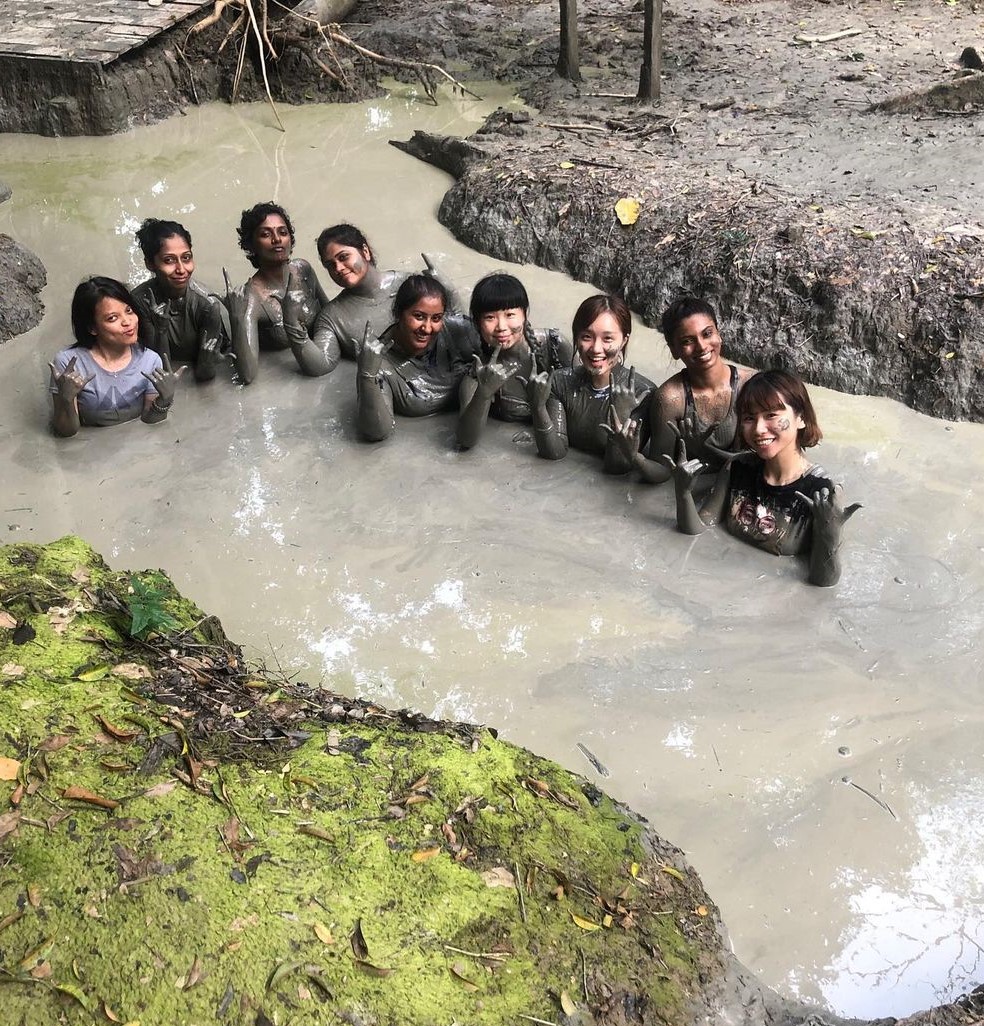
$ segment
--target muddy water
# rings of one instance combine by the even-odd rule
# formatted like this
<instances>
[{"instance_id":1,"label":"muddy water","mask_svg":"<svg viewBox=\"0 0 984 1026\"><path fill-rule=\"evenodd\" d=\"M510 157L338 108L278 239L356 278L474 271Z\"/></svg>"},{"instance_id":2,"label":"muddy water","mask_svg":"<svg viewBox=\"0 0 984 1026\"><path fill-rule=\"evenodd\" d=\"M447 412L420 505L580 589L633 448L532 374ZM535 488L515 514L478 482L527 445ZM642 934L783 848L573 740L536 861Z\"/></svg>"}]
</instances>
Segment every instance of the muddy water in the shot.
<instances>
[{"instance_id":1,"label":"muddy water","mask_svg":"<svg viewBox=\"0 0 984 1026\"><path fill-rule=\"evenodd\" d=\"M815 393L826 436L819 458L866 507L851 523L843 581L830 592L808 588L799 565L757 553L717 532L692 540L673 532L671 493L601 477L593 461L575 454L555 466L537 460L527 431L494 423L478 450L454 453L451 420L401 421L393 441L373 448L353 439L353 367L345 364L329 379L303 380L288 355L267 356L252 387L186 385L168 422L152 429L138 423L58 442L46 432L46 361L68 341L67 298L82 273L141 279L131 231L144 215L175 216L192 228L201 279L218 284L223 263L239 281L250 271L232 231L241 207L273 196L288 207L298 228L300 255L314 259L313 238L326 223L351 219L373 239L383 266L415 267L423 249L466 285L497 264L456 244L433 218L445 179L385 144L418 128L466 133L489 105L418 106L403 96L365 106L284 110L286 136L272 128L265 108L207 108L150 129L98 141L3 137L3 175L15 189L0 226L38 252L49 269L48 314L38 330L0 349L3 538L34 542L78 531L119 567L160 566L253 653L305 678L432 714L497 724L507 737L579 770L637 809L688 852L722 909L737 952L768 984L854 1015L898 1014L937 1002L984 978L984 738L980 697L984 572L980 482L984 474L984 428L934 422L887 401ZM524 267L536 324L565 326L588 286ZM638 330L632 343L639 368L661 381L669 369L658 335ZM580 742L610 770L602 779L577 747Z\"/></svg>"}]
</instances>

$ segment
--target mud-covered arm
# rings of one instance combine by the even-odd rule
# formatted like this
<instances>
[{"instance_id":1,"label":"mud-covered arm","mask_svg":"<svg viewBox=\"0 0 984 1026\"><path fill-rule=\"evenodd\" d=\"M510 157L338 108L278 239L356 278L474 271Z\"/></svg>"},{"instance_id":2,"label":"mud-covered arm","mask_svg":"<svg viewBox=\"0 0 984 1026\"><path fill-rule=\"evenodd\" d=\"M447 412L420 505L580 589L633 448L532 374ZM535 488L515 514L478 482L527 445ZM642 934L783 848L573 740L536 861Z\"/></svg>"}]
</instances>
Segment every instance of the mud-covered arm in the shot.
<instances>
[{"instance_id":1,"label":"mud-covered arm","mask_svg":"<svg viewBox=\"0 0 984 1026\"><path fill-rule=\"evenodd\" d=\"M222 304L215 298L210 296L203 301L201 318L198 330L198 344L194 370L195 379L200 382L214 380L218 363L221 359L221 346L225 331L222 315Z\"/></svg>"},{"instance_id":2,"label":"mud-covered arm","mask_svg":"<svg viewBox=\"0 0 984 1026\"><path fill-rule=\"evenodd\" d=\"M560 400L553 392L553 375L541 373L531 377L528 383L527 393L532 412L534 434L538 455L546 459L557 460L566 456L568 449L567 423L565 410Z\"/></svg>"},{"instance_id":3,"label":"mud-covered arm","mask_svg":"<svg viewBox=\"0 0 984 1026\"><path fill-rule=\"evenodd\" d=\"M338 365L341 359L341 345L337 330L331 314L331 308L325 304L321 309L315 321L313 332L313 342L323 355L327 369L326 373L333 371Z\"/></svg>"},{"instance_id":4,"label":"mud-covered arm","mask_svg":"<svg viewBox=\"0 0 984 1026\"><path fill-rule=\"evenodd\" d=\"M328 374L338 364L331 365L324 352L310 336L307 326L314 322L319 311L315 306L316 301L312 286L320 287L312 269L308 267L311 276L306 282L292 270L289 274L284 298L281 303L284 328L292 352L303 374L314 377Z\"/></svg>"},{"instance_id":5,"label":"mud-covered arm","mask_svg":"<svg viewBox=\"0 0 984 1026\"><path fill-rule=\"evenodd\" d=\"M58 437L70 437L75 435L80 427L80 419L77 398L82 389L94 378L94 374L86 378L75 372L76 358L73 354L63 371L59 372L54 362L49 363L51 374L51 386L53 406L52 429Z\"/></svg>"},{"instance_id":6,"label":"mud-covered arm","mask_svg":"<svg viewBox=\"0 0 984 1026\"><path fill-rule=\"evenodd\" d=\"M382 371L383 360L387 349L386 345L378 339L364 339L358 360L358 368L356 377L357 391L357 431L363 439L374 442L385 440L395 429L395 418L393 410L393 395L388 381Z\"/></svg>"},{"instance_id":7,"label":"mud-covered arm","mask_svg":"<svg viewBox=\"0 0 984 1026\"><path fill-rule=\"evenodd\" d=\"M836 489L822 488L811 498L797 491L797 495L812 509L812 525L813 529L808 580L811 584L822 587L829 587L837 583L841 574L841 563L839 553L842 541L843 527L858 509L862 508L860 503L855 503L845 509L840 506L840 497Z\"/></svg>"},{"instance_id":8,"label":"mud-covered arm","mask_svg":"<svg viewBox=\"0 0 984 1026\"><path fill-rule=\"evenodd\" d=\"M249 281L234 290L230 286L228 276L223 268L227 290L227 308L229 312L232 335L232 348L238 374L245 385L254 380L258 371L259 353L259 320L263 305L253 290Z\"/></svg>"},{"instance_id":9,"label":"mud-covered arm","mask_svg":"<svg viewBox=\"0 0 984 1026\"><path fill-rule=\"evenodd\" d=\"M630 367L627 380L621 384L616 384L613 377L609 385L608 408L609 424L601 424L606 436L603 462L604 472L610 474L627 474L633 467L633 461L627 446L623 445L619 432L612 431L610 425L622 425L633 420L632 413L644 396L637 396L635 388L635 369Z\"/></svg>"},{"instance_id":10,"label":"mud-covered arm","mask_svg":"<svg viewBox=\"0 0 984 1026\"><path fill-rule=\"evenodd\" d=\"M169 356L162 356L162 367L155 369L149 374L141 372L151 386L145 394L144 405L140 420L149 424L158 423L166 419L174 400L178 380L186 368L182 366L176 373L172 369Z\"/></svg>"},{"instance_id":11,"label":"mud-covered arm","mask_svg":"<svg viewBox=\"0 0 984 1026\"><path fill-rule=\"evenodd\" d=\"M486 424L493 398L507 380L515 374L518 368L517 364L502 365L498 361L502 346L497 346L488 363L483 364L479 356L475 354L472 371L461 380L459 396L460 412L457 431L458 448L469 449L477 443Z\"/></svg>"}]
</instances>

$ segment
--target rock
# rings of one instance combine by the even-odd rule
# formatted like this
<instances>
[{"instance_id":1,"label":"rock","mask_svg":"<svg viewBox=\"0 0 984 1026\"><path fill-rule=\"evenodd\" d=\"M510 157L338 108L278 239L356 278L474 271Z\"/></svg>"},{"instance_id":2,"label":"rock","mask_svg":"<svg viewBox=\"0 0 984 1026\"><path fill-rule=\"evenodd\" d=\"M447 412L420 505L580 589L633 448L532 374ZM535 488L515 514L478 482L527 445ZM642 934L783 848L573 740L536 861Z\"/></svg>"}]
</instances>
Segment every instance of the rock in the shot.
<instances>
[{"instance_id":1,"label":"rock","mask_svg":"<svg viewBox=\"0 0 984 1026\"><path fill-rule=\"evenodd\" d=\"M40 322L44 309L40 294L46 283L46 271L39 258L26 248L5 234L0 233L0 342L8 340L29 330Z\"/></svg>"}]
</instances>

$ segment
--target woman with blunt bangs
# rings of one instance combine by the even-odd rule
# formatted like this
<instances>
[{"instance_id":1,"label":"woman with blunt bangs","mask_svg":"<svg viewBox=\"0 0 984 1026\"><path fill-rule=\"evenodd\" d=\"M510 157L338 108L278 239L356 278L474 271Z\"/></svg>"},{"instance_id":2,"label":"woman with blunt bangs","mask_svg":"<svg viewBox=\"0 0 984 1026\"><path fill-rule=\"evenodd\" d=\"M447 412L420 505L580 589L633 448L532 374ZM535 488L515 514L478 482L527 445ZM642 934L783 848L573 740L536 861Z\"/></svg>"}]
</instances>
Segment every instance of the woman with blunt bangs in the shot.
<instances>
[{"instance_id":1,"label":"woman with blunt bangs","mask_svg":"<svg viewBox=\"0 0 984 1026\"><path fill-rule=\"evenodd\" d=\"M312 267L305 259L291 259L296 234L287 212L279 204L264 202L243 211L237 231L240 246L256 271L246 283L235 290L229 289L227 298L232 328L232 343L239 376L245 385L251 383L257 375L260 349L291 349L303 374L318 377L330 371L326 358L310 337L310 330L327 299Z\"/></svg>"},{"instance_id":2,"label":"woman with blunt bangs","mask_svg":"<svg viewBox=\"0 0 984 1026\"><path fill-rule=\"evenodd\" d=\"M747 448L740 452L715 451L721 464L714 487L698 514L692 493L694 479L706 468L701 459L689 458L685 440L677 440L676 458L662 457L675 480L678 527L683 533L698 534L723 518L730 533L774 555L808 555L810 584L829 587L838 581L842 569L839 555L843 526L861 506L856 503L843 510L836 488L821 466L811 463L804 452L818 443L823 436L804 383L792 373L772 369L752 376L738 394L737 411L740 439Z\"/></svg>"},{"instance_id":3,"label":"woman with blunt bangs","mask_svg":"<svg viewBox=\"0 0 984 1026\"><path fill-rule=\"evenodd\" d=\"M534 434L539 457L555 460L563 458L570 447L603 456L605 472L617 474L627 473L632 465L622 454L609 427L610 422L622 423L628 419L653 387L653 382L625 367L625 356L631 331L631 313L625 301L617 296L599 294L588 298L579 307L572 322L572 333L580 365L567 370L537 373L528 382L528 394L533 413Z\"/></svg>"},{"instance_id":4,"label":"woman with blunt bangs","mask_svg":"<svg viewBox=\"0 0 984 1026\"><path fill-rule=\"evenodd\" d=\"M342 291L322 307L313 328L314 343L323 353L330 370L334 370L341 358L356 359L367 327L371 338L377 338L391 322L392 305L398 289L408 276L406 272L378 269L374 252L363 232L351 224L338 224L323 230L316 241L318 255L330 278ZM439 277L428 256L422 253L426 269L424 273ZM449 298L449 310L456 307L455 292L444 282Z\"/></svg>"},{"instance_id":5,"label":"woman with blunt bangs","mask_svg":"<svg viewBox=\"0 0 984 1026\"><path fill-rule=\"evenodd\" d=\"M377 339L365 337L358 357L357 390L358 407L357 426L360 436L367 441L382 441L395 429L395 414L411 417L428 416L458 407L461 383L476 351L478 340L470 323L463 317L446 316L449 300L445 287L435 278L425 275L410 275L398 290L391 309L395 322Z\"/></svg>"},{"instance_id":6,"label":"woman with blunt bangs","mask_svg":"<svg viewBox=\"0 0 984 1026\"><path fill-rule=\"evenodd\" d=\"M162 358L142 343L147 326L141 318L137 302L121 282L107 277L93 277L79 284L73 295L71 317L75 344L57 354L49 366L51 373L49 388L53 404L52 428L55 434L65 438L75 435L81 426L109 426L139 418L146 423L156 423L165 419L173 402L177 380L184 368L173 374L168 356Z\"/></svg>"},{"instance_id":7,"label":"woman with blunt bangs","mask_svg":"<svg viewBox=\"0 0 984 1026\"><path fill-rule=\"evenodd\" d=\"M457 437L459 448L468 449L477 444L489 416L508 422L530 422L532 411L526 392L526 384L533 375L569 368L573 363L573 347L555 328L536 332L528 320L529 297L522 283L514 275L495 273L482 278L472 291L469 314L481 340L481 355L476 354L470 374L464 379Z\"/></svg>"},{"instance_id":8,"label":"woman with blunt bangs","mask_svg":"<svg viewBox=\"0 0 984 1026\"><path fill-rule=\"evenodd\" d=\"M195 269L191 235L183 225L175 221L146 218L136 233L146 267L154 275L133 289L133 296L141 306L154 330L150 346L160 355L168 355L171 360L193 364L196 381L203 382L214 379L222 345L229 334L228 317L225 308L219 299L192 277Z\"/></svg>"}]
</instances>

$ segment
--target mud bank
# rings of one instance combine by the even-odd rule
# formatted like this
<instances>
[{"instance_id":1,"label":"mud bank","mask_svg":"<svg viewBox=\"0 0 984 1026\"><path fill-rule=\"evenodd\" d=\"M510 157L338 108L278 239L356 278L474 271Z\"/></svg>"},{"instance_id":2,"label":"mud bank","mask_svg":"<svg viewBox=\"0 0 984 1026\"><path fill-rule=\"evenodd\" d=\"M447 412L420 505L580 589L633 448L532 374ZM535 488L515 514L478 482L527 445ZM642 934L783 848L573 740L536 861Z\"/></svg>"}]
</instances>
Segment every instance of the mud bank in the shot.
<instances>
[{"instance_id":1,"label":"mud bank","mask_svg":"<svg viewBox=\"0 0 984 1026\"><path fill-rule=\"evenodd\" d=\"M181 597L161 571L115 572L75 537L47 545L9 545L0 549L0 786L2 790L0 900L5 1021L24 1024L91 1021L92 1014L123 1020L272 1022L289 1009L291 1023L321 1023L327 1007L342 1021L413 1026L448 1021L499 1024L529 1018L574 1024L799 1023L805 1017L762 989L728 951L718 913L680 851L589 783L478 726L435 721L298 684L245 662L218 622Z\"/></svg>"},{"instance_id":2,"label":"mud bank","mask_svg":"<svg viewBox=\"0 0 984 1026\"><path fill-rule=\"evenodd\" d=\"M29 330L41 322L44 311L44 306L39 294L46 284L46 274L44 266L35 254L6 234L0 232L0 344ZM0 204L11 197L11 189L0 180Z\"/></svg>"}]
</instances>

